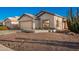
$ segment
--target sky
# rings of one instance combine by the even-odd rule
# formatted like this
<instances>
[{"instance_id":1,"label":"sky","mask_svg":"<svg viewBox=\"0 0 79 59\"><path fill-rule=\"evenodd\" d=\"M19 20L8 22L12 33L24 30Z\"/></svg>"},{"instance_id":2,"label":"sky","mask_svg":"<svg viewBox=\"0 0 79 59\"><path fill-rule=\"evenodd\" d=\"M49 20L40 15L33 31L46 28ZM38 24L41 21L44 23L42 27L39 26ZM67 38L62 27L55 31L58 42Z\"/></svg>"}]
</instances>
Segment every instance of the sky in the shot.
<instances>
[{"instance_id":1,"label":"sky","mask_svg":"<svg viewBox=\"0 0 79 59\"><path fill-rule=\"evenodd\" d=\"M20 16L25 13L29 13L35 15L41 11L44 10L42 11L47 11L53 13L63 16L67 16L68 12L68 7L0 7L0 21L2 21L6 19L8 17ZM76 7L73 7L73 11L75 11Z\"/></svg>"}]
</instances>

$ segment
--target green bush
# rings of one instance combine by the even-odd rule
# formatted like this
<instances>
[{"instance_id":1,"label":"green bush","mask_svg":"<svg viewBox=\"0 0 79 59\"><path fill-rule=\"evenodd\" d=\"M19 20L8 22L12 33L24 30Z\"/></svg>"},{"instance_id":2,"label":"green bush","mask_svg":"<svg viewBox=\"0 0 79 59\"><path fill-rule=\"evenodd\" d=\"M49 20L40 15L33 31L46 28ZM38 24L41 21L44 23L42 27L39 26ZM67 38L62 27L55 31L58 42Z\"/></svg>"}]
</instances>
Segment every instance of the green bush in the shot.
<instances>
[{"instance_id":1,"label":"green bush","mask_svg":"<svg viewBox=\"0 0 79 59\"><path fill-rule=\"evenodd\" d=\"M0 26L0 30L8 30L9 28L5 26Z\"/></svg>"}]
</instances>

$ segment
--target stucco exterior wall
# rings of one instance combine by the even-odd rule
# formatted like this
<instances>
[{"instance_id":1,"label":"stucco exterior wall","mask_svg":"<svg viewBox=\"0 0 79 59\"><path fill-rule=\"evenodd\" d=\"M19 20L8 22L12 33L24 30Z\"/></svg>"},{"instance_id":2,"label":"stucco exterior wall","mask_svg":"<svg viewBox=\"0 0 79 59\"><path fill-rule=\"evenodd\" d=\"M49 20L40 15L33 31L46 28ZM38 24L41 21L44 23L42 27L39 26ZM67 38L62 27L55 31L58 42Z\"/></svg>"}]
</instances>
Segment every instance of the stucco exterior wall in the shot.
<instances>
[{"instance_id":1,"label":"stucco exterior wall","mask_svg":"<svg viewBox=\"0 0 79 59\"><path fill-rule=\"evenodd\" d=\"M54 27L59 30L63 30L63 18L56 16L54 16ZM56 26L57 22L58 19L59 25L58 27Z\"/></svg>"},{"instance_id":2,"label":"stucco exterior wall","mask_svg":"<svg viewBox=\"0 0 79 59\"><path fill-rule=\"evenodd\" d=\"M38 29L40 28L40 20L35 20L35 28Z\"/></svg>"},{"instance_id":3,"label":"stucco exterior wall","mask_svg":"<svg viewBox=\"0 0 79 59\"><path fill-rule=\"evenodd\" d=\"M18 21L25 21L32 20L32 18L25 15Z\"/></svg>"}]
</instances>

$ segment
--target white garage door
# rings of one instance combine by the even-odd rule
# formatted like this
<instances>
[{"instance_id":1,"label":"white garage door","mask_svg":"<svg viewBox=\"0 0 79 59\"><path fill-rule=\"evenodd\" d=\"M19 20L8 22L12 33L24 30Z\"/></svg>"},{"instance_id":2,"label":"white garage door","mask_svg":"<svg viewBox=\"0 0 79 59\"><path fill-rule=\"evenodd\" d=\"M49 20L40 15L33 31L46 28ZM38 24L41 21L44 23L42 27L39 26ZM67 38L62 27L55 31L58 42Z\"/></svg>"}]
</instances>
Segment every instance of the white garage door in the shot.
<instances>
[{"instance_id":1,"label":"white garage door","mask_svg":"<svg viewBox=\"0 0 79 59\"><path fill-rule=\"evenodd\" d=\"M33 27L32 22L33 21L28 21L26 22L20 22L20 28L24 30L32 29L32 25Z\"/></svg>"}]
</instances>

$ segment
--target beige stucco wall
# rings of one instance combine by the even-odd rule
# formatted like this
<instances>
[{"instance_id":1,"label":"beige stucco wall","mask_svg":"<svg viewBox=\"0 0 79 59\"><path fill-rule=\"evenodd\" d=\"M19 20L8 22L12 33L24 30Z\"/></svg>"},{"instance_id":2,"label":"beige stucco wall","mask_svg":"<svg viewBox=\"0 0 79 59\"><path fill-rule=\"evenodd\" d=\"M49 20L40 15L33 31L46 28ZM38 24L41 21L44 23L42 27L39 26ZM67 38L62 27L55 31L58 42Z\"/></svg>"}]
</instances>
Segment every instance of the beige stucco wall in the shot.
<instances>
[{"instance_id":1,"label":"beige stucco wall","mask_svg":"<svg viewBox=\"0 0 79 59\"><path fill-rule=\"evenodd\" d=\"M40 25L40 20L35 20L35 28L38 29L39 29Z\"/></svg>"},{"instance_id":2,"label":"beige stucco wall","mask_svg":"<svg viewBox=\"0 0 79 59\"><path fill-rule=\"evenodd\" d=\"M23 21L34 20L32 18L27 16L28 15L24 15L22 18L21 17L19 21Z\"/></svg>"},{"instance_id":3,"label":"beige stucco wall","mask_svg":"<svg viewBox=\"0 0 79 59\"><path fill-rule=\"evenodd\" d=\"M63 19L62 17L54 16L54 27L59 30L63 30L63 21L62 23ZM56 26L57 22L58 19L59 23L59 27Z\"/></svg>"}]
</instances>

